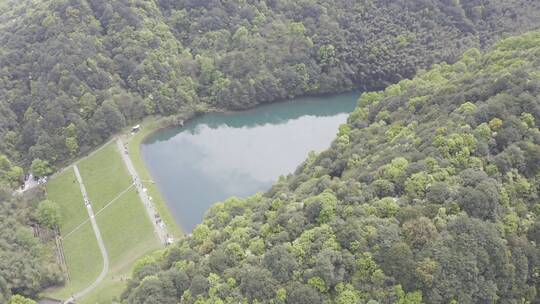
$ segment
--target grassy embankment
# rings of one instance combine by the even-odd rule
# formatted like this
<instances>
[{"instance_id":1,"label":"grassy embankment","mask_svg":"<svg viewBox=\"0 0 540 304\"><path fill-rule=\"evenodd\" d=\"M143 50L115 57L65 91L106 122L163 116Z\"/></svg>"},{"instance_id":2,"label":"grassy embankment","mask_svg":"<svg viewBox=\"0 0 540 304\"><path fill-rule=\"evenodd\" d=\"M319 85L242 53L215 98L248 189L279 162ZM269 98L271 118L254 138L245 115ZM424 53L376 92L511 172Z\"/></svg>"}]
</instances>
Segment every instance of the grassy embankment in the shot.
<instances>
[{"instance_id":1,"label":"grassy embankment","mask_svg":"<svg viewBox=\"0 0 540 304\"><path fill-rule=\"evenodd\" d=\"M60 206L62 213L62 218L60 228L61 234L68 237L64 237L64 250L71 280L67 282L63 288L53 290L49 295L55 298L66 299L72 294L83 289L95 280L101 270L101 266L103 262L92 227L89 223L83 225L75 231L70 234L68 234L88 218L87 212L84 206L82 196L72 168L70 168L57 176L47 184L47 188L48 198L54 201Z\"/></svg>"},{"instance_id":2,"label":"grassy embankment","mask_svg":"<svg viewBox=\"0 0 540 304\"><path fill-rule=\"evenodd\" d=\"M180 228L175 221L158 189L157 185L151 182L152 178L144 163L140 150L140 145L148 135L161 128L166 124L163 119L150 118L145 120L141 123L141 130L134 135L125 136L124 140L127 140L129 153L133 163L139 175L153 200L153 202L169 231L175 238L182 236L183 234Z\"/></svg>"},{"instance_id":3,"label":"grassy embankment","mask_svg":"<svg viewBox=\"0 0 540 304\"><path fill-rule=\"evenodd\" d=\"M109 272L105 280L89 295L79 303L110 303L112 299L119 296L126 283L126 278L130 276L133 263L140 257L161 247L143 205L133 187L111 204L100 212L107 204L130 186L131 179L113 142L93 155L81 161L78 165L90 199L96 213L96 219L109 254L110 264ZM48 295L63 299L87 286L97 277L102 267L102 259L90 223L88 222L79 229L65 238L64 243L66 257L71 279L64 287L53 291ZM51 180L47 186L49 197L60 205L63 213L61 231L64 236L88 218L82 199L78 185L75 180L73 170L69 169ZM160 195L153 195L155 201Z\"/></svg>"}]
</instances>

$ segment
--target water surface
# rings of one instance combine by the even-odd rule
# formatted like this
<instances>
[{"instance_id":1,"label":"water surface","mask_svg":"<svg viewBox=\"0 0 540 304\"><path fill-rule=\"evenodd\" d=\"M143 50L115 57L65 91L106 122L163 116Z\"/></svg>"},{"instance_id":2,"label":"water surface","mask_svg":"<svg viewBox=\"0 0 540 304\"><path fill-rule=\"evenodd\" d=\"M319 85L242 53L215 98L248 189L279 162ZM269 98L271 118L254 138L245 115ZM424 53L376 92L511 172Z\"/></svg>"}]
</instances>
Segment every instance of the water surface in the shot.
<instances>
[{"instance_id":1,"label":"water surface","mask_svg":"<svg viewBox=\"0 0 540 304\"><path fill-rule=\"evenodd\" d=\"M359 93L348 93L334 96L299 98L284 102L265 105L244 112L206 114L190 121L183 127L177 127L160 130L149 137L141 146L143 159L180 227L187 232L191 231L195 225L201 222L205 212L212 203L224 200L231 196L244 197L269 189L273 182L281 175L291 174L306 157L310 150L321 151L328 148L337 131L339 125L345 122L349 112L354 109Z\"/></svg>"}]
</instances>

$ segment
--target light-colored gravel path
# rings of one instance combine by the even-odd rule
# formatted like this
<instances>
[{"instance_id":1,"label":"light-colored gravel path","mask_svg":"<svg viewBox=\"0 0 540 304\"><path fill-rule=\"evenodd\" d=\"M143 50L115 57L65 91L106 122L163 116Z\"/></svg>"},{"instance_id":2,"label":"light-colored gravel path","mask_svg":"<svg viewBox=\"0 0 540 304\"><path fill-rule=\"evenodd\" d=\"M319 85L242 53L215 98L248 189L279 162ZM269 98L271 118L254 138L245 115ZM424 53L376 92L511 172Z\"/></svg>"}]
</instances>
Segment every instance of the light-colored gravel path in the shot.
<instances>
[{"instance_id":1,"label":"light-colored gravel path","mask_svg":"<svg viewBox=\"0 0 540 304\"><path fill-rule=\"evenodd\" d=\"M159 239L162 244L166 245L168 241L168 233L167 228L163 221L160 218L158 212L146 191L140 178L133 164L125 146L121 138L117 138L116 142L120 153L125 164L132 178L140 198L143 203L150 220L154 226L154 230Z\"/></svg>"},{"instance_id":2,"label":"light-colored gravel path","mask_svg":"<svg viewBox=\"0 0 540 304\"><path fill-rule=\"evenodd\" d=\"M76 300L82 298L93 290L103 281L107 274L109 269L109 259L107 251L98 226L95 217L94 213L83 182L82 178L78 169L77 165L73 165L74 173L75 171L76 178L79 184L80 188L88 214L98 245L100 249L103 261L103 267L101 272L94 282L92 283L83 290L75 294L63 303L75 303Z\"/></svg>"}]
</instances>

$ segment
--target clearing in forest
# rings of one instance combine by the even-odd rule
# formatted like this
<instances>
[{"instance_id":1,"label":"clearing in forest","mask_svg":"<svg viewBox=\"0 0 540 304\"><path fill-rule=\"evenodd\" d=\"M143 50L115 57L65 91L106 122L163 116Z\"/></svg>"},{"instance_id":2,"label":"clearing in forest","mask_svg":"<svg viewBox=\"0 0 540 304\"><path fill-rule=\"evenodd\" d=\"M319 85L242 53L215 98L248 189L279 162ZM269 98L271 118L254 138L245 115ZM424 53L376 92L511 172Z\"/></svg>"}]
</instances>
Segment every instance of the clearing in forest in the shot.
<instances>
[{"instance_id":1,"label":"clearing in forest","mask_svg":"<svg viewBox=\"0 0 540 304\"><path fill-rule=\"evenodd\" d=\"M104 281L86 297L77 303L110 303L113 298L119 295L127 283L126 279L130 276L133 263L140 257L161 247L149 218L132 184L132 180L123 162L114 141L92 155L78 162L77 164L89 198L110 259L109 271ZM60 230L64 239L64 247L70 279L64 287L51 291L48 295L56 298L65 299L88 286L96 279L102 269L103 261L91 226L78 183L75 178L74 171L70 168L52 179L47 186L48 198L58 203L62 211L62 218Z\"/></svg>"}]
</instances>

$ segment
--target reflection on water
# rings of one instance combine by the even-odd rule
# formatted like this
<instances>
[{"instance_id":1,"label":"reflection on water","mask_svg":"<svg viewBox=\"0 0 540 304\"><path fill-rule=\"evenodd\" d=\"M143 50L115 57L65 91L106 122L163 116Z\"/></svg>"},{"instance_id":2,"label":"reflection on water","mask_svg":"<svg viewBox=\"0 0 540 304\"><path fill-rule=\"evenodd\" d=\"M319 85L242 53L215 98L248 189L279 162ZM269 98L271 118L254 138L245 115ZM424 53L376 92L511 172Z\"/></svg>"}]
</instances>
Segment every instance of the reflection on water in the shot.
<instances>
[{"instance_id":1,"label":"reflection on water","mask_svg":"<svg viewBox=\"0 0 540 304\"><path fill-rule=\"evenodd\" d=\"M358 92L320 98L303 98L292 101L262 106L245 112L207 114L191 121L182 128L172 128L159 131L146 140L141 147L144 160L166 200L173 215L184 231L191 231L195 225L201 222L204 213L212 203L223 200L231 196L245 197L268 189L278 176L290 173L303 161L311 150L320 151L328 147L337 132L338 126L346 121L347 113L354 109Z\"/></svg>"}]
</instances>

